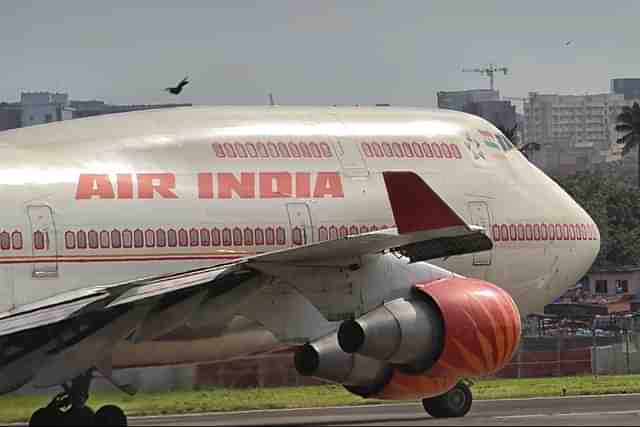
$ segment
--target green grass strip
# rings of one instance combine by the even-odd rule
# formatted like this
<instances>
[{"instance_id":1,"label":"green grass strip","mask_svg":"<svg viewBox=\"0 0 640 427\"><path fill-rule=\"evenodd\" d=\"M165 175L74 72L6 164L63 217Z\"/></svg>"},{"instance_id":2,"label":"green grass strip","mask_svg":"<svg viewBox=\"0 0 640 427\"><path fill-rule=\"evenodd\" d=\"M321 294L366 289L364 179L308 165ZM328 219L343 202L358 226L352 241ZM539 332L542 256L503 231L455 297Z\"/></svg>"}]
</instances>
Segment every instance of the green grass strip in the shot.
<instances>
[{"instance_id":1,"label":"green grass strip","mask_svg":"<svg viewBox=\"0 0 640 427\"><path fill-rule=\"evenodd\" d=\"M115 404L121 406L129 416L155 415L260 409L282 409L327 406L348 406L381 403L380 401L363 399L350 394L339 385L323 385L319 386L248 389L216 389L196 391L180 391L161 393L142 393L132 397L121 394L93 394L89 404L95 409L105 404ZM592 376L525 379L487 379L479 381L473 387L474 398L478 400L514 398L590 395L629 393L640 393L640 374L627 376L603 376L596 378ZM34 409L48 404L49 396L1 396L0 401L0 423L27 421Z\"/></svg>"}]
</instances>

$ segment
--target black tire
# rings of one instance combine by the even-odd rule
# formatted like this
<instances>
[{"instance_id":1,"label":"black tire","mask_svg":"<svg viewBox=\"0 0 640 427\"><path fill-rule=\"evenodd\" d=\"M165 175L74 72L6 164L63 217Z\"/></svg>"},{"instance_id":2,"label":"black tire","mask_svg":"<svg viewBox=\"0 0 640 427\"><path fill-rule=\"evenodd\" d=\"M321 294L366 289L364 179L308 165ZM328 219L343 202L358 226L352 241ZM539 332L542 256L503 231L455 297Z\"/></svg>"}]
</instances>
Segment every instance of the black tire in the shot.
<instances>
[{"instance_id":1,"label":"black tire","mask_svg":"<svg viewBox=\"0 0 640 427\"><path fill-rule=\"evenodd\" d=\"M57 425L61 424L62 420L62 413L54 407L44 407L46 408L41 408L35 411L32 415L29 422L29 426L39 427L40 426L46 426Z\"/></svg>"},{"instance_id":2,"label":"black tire","mask_svg":"<svg viewBox=\"0 0 640 427\"><path fill-rule=\"evenodd\" d=\"M94 413L92 409L86 406L80 406L76 407L73 407L66 412L63 416L63 422L65 426L94 426L94 421L95 417Z\"/></svg>"},{"instance_id":3,"label":"black tire","mask_svg":"<svg viewBox=\"0 0 640 427\"><path fill-rule=\"evenodd\" d=\"M471 408L473 399L471 391L467 385L463 383L459 383L452 389L443 395L427 399L423 399L422 403L425 410L428 414L435 418L454 418L463 417L468 413Z\"/></svg>"},{"instance_id":4,"label":"black tire","mask_svg":"<svg viewBox=\"0 0 640 427\"><path fill-rule=\"evenodd\" d=\"M128 427L128 421L126 415L120 407L113 405L105 405L96 412L94 420L97 427Z\"/></svg>"}]
</instances>

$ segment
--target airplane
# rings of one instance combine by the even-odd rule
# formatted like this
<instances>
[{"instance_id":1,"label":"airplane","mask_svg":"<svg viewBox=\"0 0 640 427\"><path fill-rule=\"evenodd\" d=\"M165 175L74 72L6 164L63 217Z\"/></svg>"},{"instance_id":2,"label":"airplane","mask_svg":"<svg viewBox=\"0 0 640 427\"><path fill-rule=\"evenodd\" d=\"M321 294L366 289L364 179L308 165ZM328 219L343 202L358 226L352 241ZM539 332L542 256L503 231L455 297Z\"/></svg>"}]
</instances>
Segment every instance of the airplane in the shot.
<instances>
[{"instance_id":1,"label":"airplane","mask_svg":"<svg viewBox=\"0 0 640 427\"><path fill-rule=\"evenodd\" d=\"M359 396L393 400L417 399L433 417L462 417L470 410L473 396L465 380L494 373L507 364L518 346L522 317L553 301L587 272L599 251L600 234L594 221L567 193L522 155L496 127L478 117L454 111L388 107L191 107L100 116L0 132L0 393L8 393L28 384L41 388L62 386L63 391L31 416L30 425L127 425L126 413L112 404L94 411L86 405L92 379L99 374L126 392L135 392L113 373L122 368L203 363L282 349L291 350L299 373L341 384Z\"/></svg>"}]
</instances>

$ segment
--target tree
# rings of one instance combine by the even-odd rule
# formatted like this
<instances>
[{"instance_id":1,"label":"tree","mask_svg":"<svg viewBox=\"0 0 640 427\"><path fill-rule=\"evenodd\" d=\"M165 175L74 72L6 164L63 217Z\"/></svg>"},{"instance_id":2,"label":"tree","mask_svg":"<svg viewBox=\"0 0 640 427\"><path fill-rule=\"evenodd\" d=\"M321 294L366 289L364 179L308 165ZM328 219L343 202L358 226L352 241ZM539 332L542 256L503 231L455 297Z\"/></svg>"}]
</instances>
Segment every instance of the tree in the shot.
<instances>
[{"instance_id":1,"label":"tree","mask_svg":"<svg viewBox=\"0 0 640 427\"><path fill-rule=\"evenodd\" d=\"M623 134L617 141L617 143L623 145L622 154L624 156L640 145L640 105L635 101L632 107L624 106L621 113L616 117L616 131ZM639 151L637 160L638 166L637 172L638 174L638 179L637 184L640 188L640 151Z\"/></svg>"},{"instance_id":2,"label":"tree","mask_svg":"<svg viewBox=\"0 0 640 427\"><path fill-rule=\"evenodd\" d=\"M583 172L567 177L556 178L557 182L589 213L598 226L601 234L601 247L600 252L595 262L596 266L608 266L635 265L640 263L640 197L635 188L635 184L625 180L624 173L617 164L603 170L594 172Z\"/></svg>"}]
</instances>

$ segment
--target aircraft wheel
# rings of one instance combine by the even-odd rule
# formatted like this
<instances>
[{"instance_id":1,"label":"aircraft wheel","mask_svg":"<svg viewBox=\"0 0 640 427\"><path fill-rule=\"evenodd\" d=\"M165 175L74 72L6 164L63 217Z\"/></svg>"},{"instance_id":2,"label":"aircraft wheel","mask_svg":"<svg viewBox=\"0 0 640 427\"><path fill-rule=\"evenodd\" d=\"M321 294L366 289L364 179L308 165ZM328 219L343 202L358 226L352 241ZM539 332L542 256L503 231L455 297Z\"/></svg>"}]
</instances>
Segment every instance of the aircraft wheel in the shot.
<instances>
[{"instance_id":1,"label":"aircraft wheel","mask_svg":"<svg viewBox=\"0 0 640 427\"><path fill-rule=\"evenodd\" d=\"M94 426L95 415L92 409L87 406L79 406L70 408L63 416L63 422L64 426Z\"/></svg>"},{"instance_id":2,"label":"aircraft wheel","mask_svg":"<svg viewBox=\"0 0 640 427\"><path fill-rule=\"evenodd\" d=\"M435 418L449 418L464 417L470 410L472 403L472 393L468 386L460 381L455 387L445 394L433 398L423 399L422 403L425 410L428 414Z\"/></svg>"},{"instance_id":3,"label":"aircraft wheel","mask_svg":"<svg viewBox=\"0 0 640 427\"><path fill-rule=\"evenodd\" d=\"M93 425L100 427L127 427L128 421L126 416L122 409L117 406L113 405L105 405L96 412L94 420L95 424Z\"/></svg>"},{"instance_id":4,"label":"aircraft wheel","mask_svg":"<svg viewBox=\"0 0 640 427\"><path fill-rule=\"evenodd\" d=\"M29 421L29 426L45 426L58 425L62 423L62 419L63 415L56 407L51 406L38 409L32 415Z\"/></svg>"}]
</instances>

